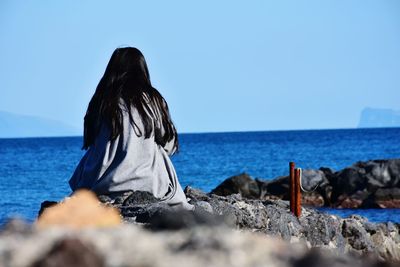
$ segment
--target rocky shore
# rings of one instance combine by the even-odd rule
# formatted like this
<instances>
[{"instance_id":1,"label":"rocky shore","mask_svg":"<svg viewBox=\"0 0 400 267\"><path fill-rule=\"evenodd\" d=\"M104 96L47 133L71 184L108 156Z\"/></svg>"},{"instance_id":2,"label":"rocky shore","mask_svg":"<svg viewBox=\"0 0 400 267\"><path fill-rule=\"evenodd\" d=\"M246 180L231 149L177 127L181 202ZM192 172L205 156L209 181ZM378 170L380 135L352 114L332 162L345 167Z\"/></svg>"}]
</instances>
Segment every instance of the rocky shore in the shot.
<instances>
[{"instance_id":1,"label":"rocky shore","mask_svg":"<svg viewBox=\"0 0 400 267\"><path fill-rule=\"evenodd\" d=\"M302 180L303 186L306 190L312 192L302 192L302 203L305 205L320 207L349 208L400 208L400 159L392 159L390 160L373 160L365 162L358 162L353 165L338 171L323 167L317 170L303 170L303 176ZM289 200L289 176L280 177L267 181L260 179L254 179L246 174L241 174L227 179L212 191L211 193L223 196L239 193L245 198L256 199L276 199Z\"/></svg>"},{"instance_id":2,"label":"rocky shore","mask_svg":"<svg viewBox=\"0 0 400 267\"><path fill-rule=\"evenodd\" d=\"M138 191L109 196L75 196L54 207L45 209L38 222L33 225L25 224L19 221L12 221L0 230L0 266L137 266L280 266L284 267L343 266L400 266L400 223L372 223L360 216L340 217L324 213L309 207L303 207L299 219L290 213L286 193L285 176L269 182L253 179L246 175L239 175L228 179L209 194L187 186L185 195L195 207L194 211L175 209L161 202L148 193ZM316 191L307 196L311 199L323 198L323 203L346 203L344 196L353 200L360 190L368 193L361 203L367 203L366 199L372 199L379 204L377 191L399 187L399 160L359 162L341 171L336 172L325 169L304 171L304 186L310 188L319 185Z\"/></svg>"},{"instance_id":3,"label":"rocky shore","mask_svg":"<svg viewBox=\"0 0 400 267\"><path fill-rule=\"evenodd\" d=\"M400 266L400 241L399 224L388 223L374 224L359 216L354 216L345 219L320 212L311 208L303 208L301 217L297 218L290 213L287 201L247 199L238 194L219 196L202 192L188 187L185 192L191 203L196 207L195 211L176 210L160 202L147 192L128 192L115 196L98 196L104 205L103 211L97 211L99 203L95 196L93 200L77 197L67 201L75 203L48 209L35 225L30 225L17 221L10 222L0 231L0 266L34 267L43 266L170 266L278 266L282 267L319 266L366 266ZM120 213L122 224L110 209L117 209Z\"/></svg>"},{"instance_id":4,"label":"rocky shore","mask_svg":"<svg viewBox=\"0 0 400 267\"><path fill-rule=\"evenodd\" d=\"M41 266L209 266L285 266L289 267L338 266L364 267L375 266L400 266L400 225L391 223L374 224L359 216L354 216L345 219L320 212L311 208L303 208L301 217L297 218L290 213L287 201L277 200L261 200L247 199L238 194L223 196L209 194L187 187L185 192L191 203L196 207L195 211L177 210L163 204L146 192L130 192L111 198L107 196L98 197L105 205L104 211L98 213L94 207L85 206L81 199L75 199L75 205L66 205L56 212L49 208L41 218L51 221L44 222L40 220L34 226L17 221L10 222L0 231L0 266L34 267ZM120 213L122 223L111 218L110 208L117 209ZM71 215L60 220L58 212L66 213ZM67 222L73 222L74 227L67 227Z\"/></svg>"},{"instance_id":5,"label":"rocky shore","mask_svg":"<svg viewBox=\"0 0 400 267\"><path fill-rule=\"evenodd\" d=\"M289 212L289 202L280 200L260 200L244 198L239 194L235 194L227 196L220 196L213 194L207 194L199 190L187 187L184 192L196 208L194 212L184 211L175 211L166 205L159 203L148 194L143 192L136 192L122 196L113 201L104 196L99 197L103 202L118 208L126 222L142 223L152 230L174 230L185 229L200 226L227 226L241 231L256 232L268 236L278 237L290 243L300 243L309 248L317 247L326 249L339 254L349 253L360 255L374 255L379 259L400 260L400 225L392 222L375 224L360 216L353 216L344 219L339 217L321 212L311 208L303 208L301 217L297 218Z\"/></svg>"}]
</instances>

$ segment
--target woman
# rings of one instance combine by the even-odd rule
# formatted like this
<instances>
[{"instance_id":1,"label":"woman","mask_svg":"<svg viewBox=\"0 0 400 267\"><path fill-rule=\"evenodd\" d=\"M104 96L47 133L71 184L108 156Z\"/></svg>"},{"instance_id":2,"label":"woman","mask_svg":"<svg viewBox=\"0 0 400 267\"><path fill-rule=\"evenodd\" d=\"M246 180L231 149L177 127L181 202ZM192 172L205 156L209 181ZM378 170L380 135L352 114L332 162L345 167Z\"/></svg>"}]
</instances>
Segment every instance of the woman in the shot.
<instances>
[{"instance_id":1,"label":"woman","mask_svg":"<svg viewBox=\"0 0 400 267\"><path fill-rule=\"evenodd\" d=\"M171 119L166 101L156 89L152 87L146 62L141 52L137 48L128 47L116 49L113 54L90 102L84 120L84 140L83 149L87 150L76 169L69 183L73 191L83 188L89 189L98 194L112 195L117 192L132 191L145 191L150 192L157 198L173 206L180 206L187 209L192 209L192 205L188 204L182 189L179 183L173 166L169 156L178 151L178 136Z\"/></svg>"}]
</instances>

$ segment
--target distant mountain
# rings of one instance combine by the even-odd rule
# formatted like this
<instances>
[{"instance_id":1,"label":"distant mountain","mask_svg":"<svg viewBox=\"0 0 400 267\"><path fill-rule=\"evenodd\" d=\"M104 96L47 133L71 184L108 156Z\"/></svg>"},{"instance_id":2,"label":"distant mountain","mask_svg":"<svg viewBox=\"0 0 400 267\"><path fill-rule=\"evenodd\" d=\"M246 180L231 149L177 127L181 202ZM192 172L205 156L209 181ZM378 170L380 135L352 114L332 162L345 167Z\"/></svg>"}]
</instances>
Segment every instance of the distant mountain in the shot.
<instances>
[{"instance_id":1,"label":"distant mountain","mask_svg":"<svg viewBox=\"0 0 400 267\"><path fill-rule=\"evenodd\" d=\"M367 108L366 108L362 111L358 127L361 128L384 127L400 127L400 111L389 109Z\"/></svg>"},{"instance_id":2,"label":"distant mountain","mask_svg":"<svg viewBox=\"0 0 400 267\"><path fill-rule=\"evenodd\" d=\"M32 116L15 114L7 112L0 111L0 138L13 137L38 137L61 136L73 136L82 134L80 130L76 128L55 120L48 119Z\"/></svg>"}]
</instances>

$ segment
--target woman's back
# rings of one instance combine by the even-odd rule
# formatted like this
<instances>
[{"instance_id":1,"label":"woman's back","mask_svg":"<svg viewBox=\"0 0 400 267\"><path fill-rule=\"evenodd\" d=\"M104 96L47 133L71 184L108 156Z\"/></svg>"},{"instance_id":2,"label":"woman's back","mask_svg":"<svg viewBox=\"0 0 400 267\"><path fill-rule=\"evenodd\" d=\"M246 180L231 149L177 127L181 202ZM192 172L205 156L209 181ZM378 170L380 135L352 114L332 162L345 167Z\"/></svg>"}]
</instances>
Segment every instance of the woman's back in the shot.
<instances>
[{"instance_id":1,"label":"woman's back","mask_svg":"<svg viewBox=\"0 0 400 267\"><path fill-rule=\"evenodd\" d=\"M84 147L88 149L86 153L79 163L69 183L73 191L82 188L87 188L98 194L112 194L116 192L133 191L146 191L152 193L155 197L172 205L180 205L189 209L193 208L188 203L177 178L175 170L169 157L177 148L177 135L169 115L167 104L158 91L151 86L147 69L144 59L140 52L131 48L127 48L121 52L115 51L90 103L85 118L85 142ZM128 54L132 52L137 54L131 55L131 62L125 63L125 57L118 58L118 54ZM131 64L132 59L139 53L139 64ZM129 64L127 66L120 67L120 64ZM139 72L143 72L142 77Z\"/></svg>"}]
</instances>

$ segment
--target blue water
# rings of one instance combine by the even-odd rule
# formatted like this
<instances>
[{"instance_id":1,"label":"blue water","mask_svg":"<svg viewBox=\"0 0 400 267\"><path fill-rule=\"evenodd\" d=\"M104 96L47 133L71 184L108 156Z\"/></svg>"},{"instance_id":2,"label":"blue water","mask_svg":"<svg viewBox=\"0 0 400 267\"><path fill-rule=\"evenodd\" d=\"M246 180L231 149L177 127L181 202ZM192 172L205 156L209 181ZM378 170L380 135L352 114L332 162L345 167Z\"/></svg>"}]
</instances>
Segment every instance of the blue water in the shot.
<instances>
[{"instance_id":1,"label":"blue water","mask_svg":"<svg viewBox=\"0 0 400 267\"><path fill-rule=\"evenodd\" d=\"M351 215L360 215L368 218L369 221L374 222L386 222L390 221L395 222L400 222L400 209L369 209L365 210L361 209L342 209L322 208L318 208L318 210L328 213L341 216L343 217L347 217Z\"/></svg>"},{"instance_id":2,"label":"blue water","mask_svg":"<svg viewBox=\"0 0 400 267\"><path fill-rule=\"evenodd\" d=\"M180 134L181 152L172 158L180 181L183 186L190 185L208 192L228 177L245 171L254 177L269 179L288 174L288 161L295 161L298 166L304 168L318 168L322 166L329 167L338 170L361 160L400 158L400 128L383 128L377 129L316 130L302 131L241 132L233 133ZM82 144L82 137L0 139L0 223L10 216L19 216L32 221L35 217L42 200L59 200L70 193L68 181L75 167L84 153L80 148ZM347 212L357 213L367 217L372 221L393 221L400 222L400 210L361 210L355 211L327 210L347 216Z\"/></svg>"}]
</instances>

